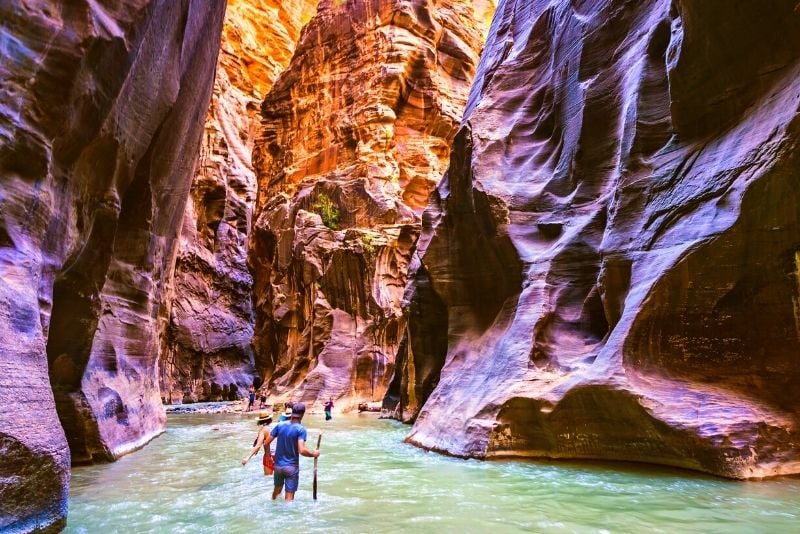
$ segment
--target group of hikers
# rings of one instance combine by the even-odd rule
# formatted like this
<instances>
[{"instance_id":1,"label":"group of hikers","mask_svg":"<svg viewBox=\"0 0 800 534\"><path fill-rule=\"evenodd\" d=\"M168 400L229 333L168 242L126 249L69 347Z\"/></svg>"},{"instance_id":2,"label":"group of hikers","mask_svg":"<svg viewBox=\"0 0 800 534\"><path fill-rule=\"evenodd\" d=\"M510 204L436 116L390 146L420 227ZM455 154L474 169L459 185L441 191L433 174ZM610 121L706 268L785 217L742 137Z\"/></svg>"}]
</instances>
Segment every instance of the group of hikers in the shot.
<instances>
[{"instance_id":1,"label":"group of hikers","mask_svg":"<svg viewBox=\"0 0 800 534\"><path fill-rule=\"evenodd\" d=\"M256 398L258 397L260 402L259 409L264 409L267 404L267 392L266 387L261 387L257 391L255 385L250 385L248 393L248 404L245 411L249 412L253 411ZM334 405L331 397L324 404L325 420L328 421L332 419L332 410ZM287 419L290 414L292 403L287 401L286 406L286 412Z\"/></svg>"},{"instance_id":2,"label":"group of hikers","mask_svg":"<svg viewBox=\"0 0 800 534\"><path fill-rule=\"evenodd\" d=\"M292 501L299 484L299 456L318 458L320 453L318 448L312 451L306 447L307 430L301 423L307 409L304 404L287 402L278 423L270 430L269 425L274 421L270 412L260 412L256 423L261 427L253 444L252 451L240 462L243 466L263 448L264 454L262 462L264 475L273 475L274 486L272 496L273 501L285 490L285 501ZM332 418L333 401L330 397L324 404L325 420L329 422ZM249 403L253 405L255 398L255 388L251 387ZM273 455L270 445L276 440L276 447ZM265 395L261 400L263 406L266 401Z\"/></svg>"},{"instance_id":3,"label":"group of hikers","mask_svg":"<svg viewBox=\"0 0 800 534\"><path fill-rule=\"evenodd\" d=\"M255 385L251 385L248 392L248 405L246 411L249 412L253 410L256 398L258 395L260 402L259 409L265 408L267 399L267 390L263 387L256 391Z\"/></svg>"}]
</instances>

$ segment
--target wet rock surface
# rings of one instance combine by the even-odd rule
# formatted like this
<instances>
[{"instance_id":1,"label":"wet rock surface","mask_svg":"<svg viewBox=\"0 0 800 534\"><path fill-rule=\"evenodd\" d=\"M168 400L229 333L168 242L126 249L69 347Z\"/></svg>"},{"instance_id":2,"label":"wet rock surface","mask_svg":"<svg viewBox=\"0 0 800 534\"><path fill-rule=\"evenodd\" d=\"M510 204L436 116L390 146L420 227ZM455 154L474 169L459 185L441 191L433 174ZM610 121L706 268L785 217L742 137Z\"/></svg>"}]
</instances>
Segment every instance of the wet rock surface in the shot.
<instances>
[{"instance_id":1,"label":"wet rock surface","mask_svg":"<svg viewBox=\"0 0 800 534\"><path fill-rule=\"evenodd\" d=\"M256 369L267 379L272 395L311 403L333 396L354 409L358 401L381 400L388 386L405 321L400 307L410 255L418 236L422 207L443 172L477 62L484 26L493 6L491 2L370 0L365 2L339 2L321 1L316 16L305 28L290 65L275 84L262 106L264 125L254 156L259 188L249 261L254 280Z\"/></svg>"},{"instance_id":2,"label":"wet rock surface","mask_svg":"<svg viewBox=\"0 0 800 534\"><path fill-rule=\"evenodd\" d=\"M237 398L245 393L256 375L251 345L254 319L251 303L252 279L246 264L248 239L256 190L256 179L251 156L260 121L259 106L273 82L289 62L302 27L316 11L316 1L230 0L226 11L220 54L211 103L205 123L203 142L184 217L173 283L170 319L160 364L161 395L165 403L194 402Z\"/></svg>"},{"instance_id":3,"label":"wet rock surface","mask_svg":"<svg viewBox=\"0 0 800 534\"><path fill-rule=\"evenodd\" d=\"M798 252L800 245L797 179L800 132L800 14L794 1L757 4L744 2L506 1L499 4L451 157L449 170L426 211L408 297L409 322L389 404L403 419L416 421L408 440L423 447L463 456L489 457L498 455L615 459L669 464L736 478L759 477L800 472L800 366L798 362ZM428 325L446 309L447 337Z\"/></svg>"},{"instance_id":4,"label":"wet rock surface","mask_svg":"<svg viewBox=\"0 0 800 534\"><path fill-rule=\"evenodd\" d=\"M0 449L0 530L57 529L64 525L71 453L75 462L111 459L139 447L163 430L164 414L159 395L157 363L160 333L166 322L166 285L174 260L177 235L202 134L202 117L209 103L225 2L153 0L121 3L26 1L0 3L0 27L4 56L0 66L0 175L3 179L0 203Z\"/></svg>"}]
</instances>

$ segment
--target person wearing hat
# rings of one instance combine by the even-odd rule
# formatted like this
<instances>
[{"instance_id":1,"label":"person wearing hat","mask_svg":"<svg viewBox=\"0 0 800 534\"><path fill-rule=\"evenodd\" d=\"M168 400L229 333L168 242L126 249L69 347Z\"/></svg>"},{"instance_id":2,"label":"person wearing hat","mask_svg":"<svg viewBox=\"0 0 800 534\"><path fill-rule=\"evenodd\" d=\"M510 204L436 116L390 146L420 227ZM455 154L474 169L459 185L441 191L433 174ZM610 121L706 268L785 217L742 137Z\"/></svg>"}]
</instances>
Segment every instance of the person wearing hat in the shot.
<instances>
[{"instance_id":1,"label":"person wearing hat","mask_svg":"<svg viewBox=\"0 0 800 534\"><path fill-rule=\"evenodd\" d=\"M269 436L269 426L273 420L271 415L266 411L262 411L258 413L256 424L261 427L254 442L253 449L250 454L242 463L244 466L250 458L257 453L262 446L264 447L264 455L262 463L265 476L274 474L274 457L270 452L269 442L265 442Z\"/></svg>"},{"instance_id":2,"label":"person wearing hat","mask_svg":"<svg viewBox=\"0 0 800 534\"><path fill-rule=\"evenodd\" d=\"M282 422L290 419L292 414L292 408L288 406L280 416L278 422Z\"/></svg>"},{"instance_id":3,"label":"person wearing hat","mask_svg":"<svg viewBox=\"0 0 800 534\"><path fill-rule=\"evenodd\" d=\"M290 420L275 425L268 437L264 442L264 446L268 448L272 441L277 439L275 456L274 487L272 497L273 501L285 490L285 501L292 501L299 484L299 455L313 458L317 458L320 454L318 450L312 451L306 448L307 432L301 422L305 412L305 407L303 403L294 403ZM242 460L242 466L258 451L256 447L249 456Z\"/></svg>"}]
</instances>

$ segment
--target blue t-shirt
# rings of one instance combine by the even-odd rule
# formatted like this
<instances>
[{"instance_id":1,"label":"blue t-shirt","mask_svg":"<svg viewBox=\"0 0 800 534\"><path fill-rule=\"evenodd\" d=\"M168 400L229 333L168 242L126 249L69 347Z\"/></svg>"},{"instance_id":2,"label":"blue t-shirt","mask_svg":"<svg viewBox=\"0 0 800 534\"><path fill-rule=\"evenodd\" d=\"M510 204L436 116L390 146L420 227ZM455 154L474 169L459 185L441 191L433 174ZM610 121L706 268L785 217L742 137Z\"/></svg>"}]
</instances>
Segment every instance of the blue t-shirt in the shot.
<instances>
[{"instance_id":1,"label":"blue t-shirt","mask_svg":"<svg viewBox=\"0 0 800 534\"><path fill-rule=\"evenodd\" d=\"M299 465L299 460L298 439L307 440L307 432L303 425L299 423L289 421L277 424L271 431L271 436L275 437L277 442L275 453L275 463L276 467L284 466Z\"/></svg>"}]
</instances>

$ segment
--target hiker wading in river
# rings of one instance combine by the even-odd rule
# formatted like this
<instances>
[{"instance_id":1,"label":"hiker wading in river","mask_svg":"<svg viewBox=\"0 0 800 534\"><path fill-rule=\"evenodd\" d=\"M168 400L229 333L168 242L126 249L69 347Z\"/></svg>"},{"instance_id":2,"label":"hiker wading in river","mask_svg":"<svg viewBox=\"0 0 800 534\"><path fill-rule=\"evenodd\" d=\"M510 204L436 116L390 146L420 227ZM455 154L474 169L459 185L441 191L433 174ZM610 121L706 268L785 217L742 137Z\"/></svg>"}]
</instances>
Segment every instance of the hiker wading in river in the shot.
<instances>
[{"instance_id":1,"label":"hiker wading in river","mask_svg":"<svg viewBox=\"0 0 800 534\"><path fill-rule=\"evenodd\" d=\"M267 441L269 437L270 431L269 426L273 420L270 414L266 410L258 413L257 425L261 427L253 444L256 449L264 445L264 454L262 462L265 476L273 475L274 471L274 455L272 455Z\"/></svg>"},{"instance_id":2,"label":"hiker wading in river","mask_svg":"<svg viewBox=\"0 0 800 534\"><path fill-rule=\"evenodd\" d=\"M319 451L312 451L306 448L307 432L301 421L305 412L305 406L301 403L297 403L293 406L290 420L277 424L263 444L268 449L272 441L277 438L277 443L275 455L274 487L272 497L275 501L285 487L285 500L292 501L299 484L299 455L314 458L319 457ZM246 465L250 458L258 452L261 445L257 444L248 456L241 461L242 465Z\"/></svg>"}]
</instances>

